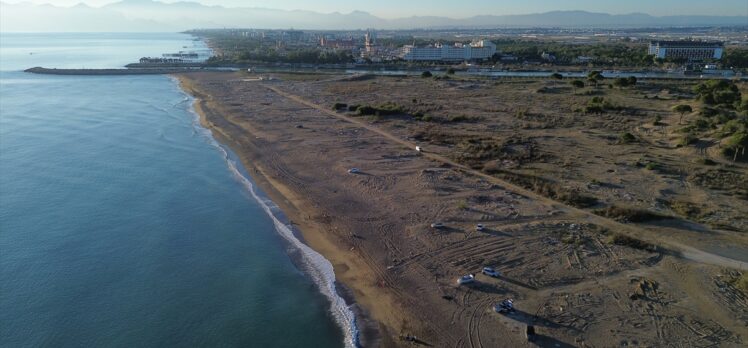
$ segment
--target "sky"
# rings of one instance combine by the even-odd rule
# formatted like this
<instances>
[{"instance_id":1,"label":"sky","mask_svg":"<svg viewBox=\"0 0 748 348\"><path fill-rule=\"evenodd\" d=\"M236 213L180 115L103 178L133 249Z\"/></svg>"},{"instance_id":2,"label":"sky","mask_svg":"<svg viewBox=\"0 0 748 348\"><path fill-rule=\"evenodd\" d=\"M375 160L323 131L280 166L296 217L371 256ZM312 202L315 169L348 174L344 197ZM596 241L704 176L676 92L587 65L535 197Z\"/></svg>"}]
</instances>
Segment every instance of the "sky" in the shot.
<instances>
[{"instance_id":1,"label":"sky","mask_svg":"<svg viewBox=\"0 0 748 348\"><path fill-rule=\"evenodd\" d=\"M300 9L326 13L337 12L347 13L356 10L365 11L383 18L395 18L413 16L442 16L458 18L487 14L493 15L537 13L558 10L580 10L618 14L637 12L645 13L656 16L675 15L711 15L748 16L748 0L373 0L367 1L351 0L200 0L196 1L207 5L219 5L227 7L259 7L288 10ZM45 3L61 6L71 6L81 2L96 7L119 0L2 0L8 3L22 2ZM176 0L163 0L163 2L173 2Z\"/></svg>"}]
</instances>

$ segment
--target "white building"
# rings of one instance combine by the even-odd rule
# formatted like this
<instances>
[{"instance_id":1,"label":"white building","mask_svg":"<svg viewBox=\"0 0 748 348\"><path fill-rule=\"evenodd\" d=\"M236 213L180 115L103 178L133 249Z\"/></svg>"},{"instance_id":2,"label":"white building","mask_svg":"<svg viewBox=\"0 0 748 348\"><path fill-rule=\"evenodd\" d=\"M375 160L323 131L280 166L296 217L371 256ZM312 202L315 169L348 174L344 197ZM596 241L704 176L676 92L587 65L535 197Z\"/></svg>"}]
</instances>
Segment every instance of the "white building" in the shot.
<instances>
[{"instance_id":1,"label":"white building","mask_svg":"<svg viewBox=\"0 0 748 348\"><path fill-rule=\"evenodd\" d=\"M409 45L403 46L400 56L403 59L409 61L456 61L479 60L487 59L493 56L496 52L496 45L486 39L481 41L467 45L460 43L456 43L452 46L439 44L422 47L417 47L413 45Z\"/></svg>"},{"instance_id":2,"label":"white building","mask_svg":"<svg viewBox=\"0 0 748 348\"><path fill-rule=\"evenodd\" d=\"M724 50L724 46L722 42L690 41L650 41L648 53L662 59L668 58L675 59L684 59L689 61L716 60L721 59Z\"/></svg>"}]
</instances>

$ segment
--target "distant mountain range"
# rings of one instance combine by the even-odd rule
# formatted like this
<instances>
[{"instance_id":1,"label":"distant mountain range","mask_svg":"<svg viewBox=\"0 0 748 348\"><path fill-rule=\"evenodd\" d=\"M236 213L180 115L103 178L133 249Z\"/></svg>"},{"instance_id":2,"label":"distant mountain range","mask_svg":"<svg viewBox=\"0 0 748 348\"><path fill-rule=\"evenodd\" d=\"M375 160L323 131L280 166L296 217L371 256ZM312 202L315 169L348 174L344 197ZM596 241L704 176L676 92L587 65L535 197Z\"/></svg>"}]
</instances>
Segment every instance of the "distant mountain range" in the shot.
<instances>
[{"instance_id":1,"label":"distant mountain range","mask_svg":"<svg viewBox=\"0 0 748 348\"><path fill-rule=\"evenodd\" d=\"M248 7L232 8L217 6L208 6L193 2L164 3L151 0L125 0L100 7L92 7L82 4L71 7L62 7L24 3L12 4L0 2L0 32L69 32L124 31L133 32L178 31L197 28L258 28L273 29L286 28L309 29L362 29L366 28L389 29L482 28L525 27L614 28L649 27L743 26L748 26L748 16L666 16L658 17L640 13L617 15L579 11L557 11L537 14L515 15L483 15L460 19L431 16L418 16L394 19L383 19L361 11L346 13L322 13L298 10L292 11Z\"/></svg>"}]
</instances>

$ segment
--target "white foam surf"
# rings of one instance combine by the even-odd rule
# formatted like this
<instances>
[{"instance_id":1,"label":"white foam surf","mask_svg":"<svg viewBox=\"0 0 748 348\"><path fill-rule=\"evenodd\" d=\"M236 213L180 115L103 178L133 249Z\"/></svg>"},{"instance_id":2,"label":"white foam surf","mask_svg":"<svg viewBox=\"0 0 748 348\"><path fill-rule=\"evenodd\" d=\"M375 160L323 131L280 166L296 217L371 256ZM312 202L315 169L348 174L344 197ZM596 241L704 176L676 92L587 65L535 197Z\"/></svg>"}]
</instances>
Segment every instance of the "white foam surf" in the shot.
<instances>
[{"instance_id":1,"label":"white foam surf","mask_svg":"<svg viewBox=\"0 0 748 348\"><path fill-rule=\"evenodd\" d=\"M197 133L204 137L208 142L219 150L224 158L230 171L234 176L260 205L273 222L276 232L289 243L294 250L300 252L302 269L313 281L321 293L331 302L331 312L337 324L343 329L344 336L344 343L346 347L358 347L358 331L355 319L355 315L350 307L338 293L336 289L336 280L332 264L324 257L297 238L293 231L292 227L282 222L279 218L280 209L275 203L263 197L259 194L251 180L242 174L236 161L231 158L228 150L214 139L210 131L200 124L199 116L194 109L195 98L185 93L189 101L188 109L194 116L193 125Z\"/></svg>"}]
</instances>

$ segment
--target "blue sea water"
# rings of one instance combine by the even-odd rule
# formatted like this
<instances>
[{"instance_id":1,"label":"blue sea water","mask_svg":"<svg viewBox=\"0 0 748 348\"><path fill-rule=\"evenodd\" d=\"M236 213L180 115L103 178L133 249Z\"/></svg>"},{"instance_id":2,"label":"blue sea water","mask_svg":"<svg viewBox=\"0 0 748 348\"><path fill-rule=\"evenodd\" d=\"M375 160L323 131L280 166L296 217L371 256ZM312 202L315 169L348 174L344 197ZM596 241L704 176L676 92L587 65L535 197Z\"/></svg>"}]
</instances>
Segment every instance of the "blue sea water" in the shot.
<instances>
[{"instance_id":1,"label":"blue sea water","mask_svg":"<svg viewBox=\"0 0 748 348\"><path fill-rule=\"evenodd\" d=\"M354 342L351 313L335 293L330 263L294 238L290 229L274 216L278 209L255 192L228 150L222 149L198 123L191 109L192 100L179 89L176 80L166 76L38 76L19 71L30 66L62 67L118 67L146 56L204 46L183 34L0 34L0 346L7 347L340 347Z\"/></svg>"}]
</instances>

